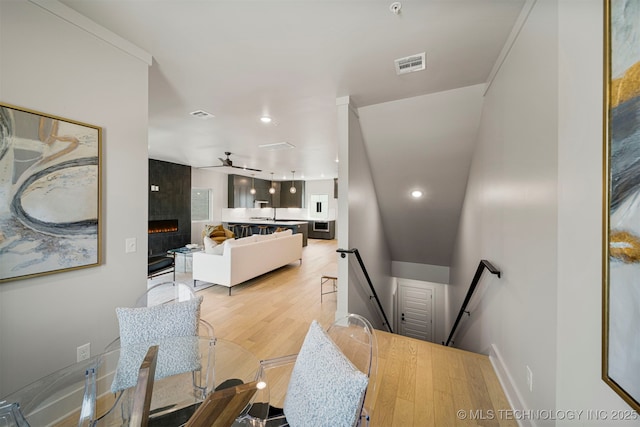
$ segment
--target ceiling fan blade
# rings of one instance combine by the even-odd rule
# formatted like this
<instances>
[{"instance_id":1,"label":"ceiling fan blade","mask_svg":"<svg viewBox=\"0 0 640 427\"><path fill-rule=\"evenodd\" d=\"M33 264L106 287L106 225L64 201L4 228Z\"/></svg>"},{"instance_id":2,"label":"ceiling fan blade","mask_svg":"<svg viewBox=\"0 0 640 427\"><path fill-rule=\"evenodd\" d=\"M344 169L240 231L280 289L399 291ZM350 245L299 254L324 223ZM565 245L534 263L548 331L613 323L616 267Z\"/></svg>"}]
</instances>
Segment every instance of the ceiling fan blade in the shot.
<instances>
[{"instance_id":1,"label":"ceiling fan blade","mask_svg":"<svg viewBox=\"0 0 640 427\"><path fill-rule=\"evenodd\" d=\"M231 167L245 170L258 172L262 172L262 170L253 168L237 166L231 166Z\"/></svg>"}]
</instances>

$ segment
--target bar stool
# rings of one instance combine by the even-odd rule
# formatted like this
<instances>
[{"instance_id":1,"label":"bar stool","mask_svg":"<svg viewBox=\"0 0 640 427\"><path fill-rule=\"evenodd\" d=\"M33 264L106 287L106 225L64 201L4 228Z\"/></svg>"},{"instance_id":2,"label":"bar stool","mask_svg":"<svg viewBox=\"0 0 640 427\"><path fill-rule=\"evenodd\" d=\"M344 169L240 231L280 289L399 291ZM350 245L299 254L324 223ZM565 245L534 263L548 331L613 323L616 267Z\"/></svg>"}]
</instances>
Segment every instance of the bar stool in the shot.
<instances>
[{"instance_id":1,"label":"bar stool","mask_svg":"<svg viewBox=\"0 0 640 427\"><path fill-rule=\"evenodd\" d=\"M323 295L337 292L337 275L331 274L326 274L321 277L321 302L322 304ZM332 287L330 291L324 292L323 291L323 285L327 282L328 282L331 281Z\"/></svg>"},{"instance_id":2,"label":"bar stool","mask_svg":"<svg viewBox=\"0 0 640 427\"><path fill-rule=\"evenodd\" d=\"M262 235L271 234L272 234L272 231L270 226L266 225L258 225L258 234Z\"/></svg>"},{"instance_id":3,"label":"bar stool","mask_svg":"<svg viewBox=\"0 0 640 427\"><path fill-rule=\"evenodd\" d=\"M229 230L233 232L235 236L235 238L237 238L241 237L240 235L241 231L240 224L235 224L229 223L228 226Z\"/></svg>"},{"instance_id":4,"label":"bar stool","mask_svg":"<svg viewBox=\"0 0 640 427\"><path fill-rule=\"evenodd\" d=\"M247 237L252 235L252 227L251 225L243 224L241 225L240 226L240 237Z\"/></svg>"}]
</instances>

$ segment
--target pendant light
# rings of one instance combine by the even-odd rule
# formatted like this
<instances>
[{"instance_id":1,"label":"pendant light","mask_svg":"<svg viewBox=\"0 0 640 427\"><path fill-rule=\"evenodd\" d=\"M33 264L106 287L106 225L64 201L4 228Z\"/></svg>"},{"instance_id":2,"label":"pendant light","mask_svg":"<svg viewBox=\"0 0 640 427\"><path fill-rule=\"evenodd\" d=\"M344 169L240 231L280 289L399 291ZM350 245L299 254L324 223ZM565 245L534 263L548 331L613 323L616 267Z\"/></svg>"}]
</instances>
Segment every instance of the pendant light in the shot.
<instances>
[{"instance_id":1,"label":"pendant light","mask_svg":"<svg viewBox=\"0 0 640 427\"><path fill-rule=\"evenodd\" d=\"M274 173L272 171L271 173L272 176L271 181L271 185L269 189L269 193L271 194L275 194L276 191L274 187L273 186L273 177Z\"/></svg>"},{"instance_id":2,"label":"pendant light","mask_svg":"<svg viewBox=\"0 0 640 427\"><path fill-rule=\"evenodd\" d=\"M295 186L294 179L295 171L292 171L292 185L289 190L291 194L295 194L297 191L296 187Z\"/></svg>"},{"instance_id":3,"label":"pendant light","mask_svg":"<svg viewBox=\"0 0 640 427\"><path fill-rule=\"evenodd\" d=\"M255 174L252 174L252 186L250 190L250 194L254 195L256 194L255 183L254 178Z\"/></svg>"}]
</instances>

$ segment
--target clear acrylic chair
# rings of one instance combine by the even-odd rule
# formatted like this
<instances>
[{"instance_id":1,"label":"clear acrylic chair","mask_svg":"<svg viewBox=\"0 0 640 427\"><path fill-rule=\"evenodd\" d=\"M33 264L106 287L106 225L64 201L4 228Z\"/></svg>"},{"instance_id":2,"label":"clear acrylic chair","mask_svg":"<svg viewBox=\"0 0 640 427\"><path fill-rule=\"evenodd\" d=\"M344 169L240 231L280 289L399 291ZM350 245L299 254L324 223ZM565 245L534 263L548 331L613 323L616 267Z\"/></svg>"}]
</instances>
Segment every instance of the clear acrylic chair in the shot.
<instances>
[{"instance_id":1,"label":"clear acrylic chair","mask_svg":"<svg viewBox=\"0 0 640 427\"><path fill-rule=\"evenodd\" d=\"M111 388L114 394L113 405L105 412L101 414L95 412L94 384L97 373L87 370L84 401L81 414L80 423L90 425L111 425L113 421L127 423L130 416L134 388L126 388L121 384L114 386L115 382L122 370L124 355L130 357L132 352L136 361L148 350L148 344L160 344L160 364L170 365L165 374L171 378L155 382L152 406L156 411L163 406L163 395L175 395L173 391L163 392L163 388L174 390L178 387L184 388L185 401L180 404L185 407L193 407L204 399L214 389L215 339L212 325L198 317L197 335L191 336L167 337L160 342L146 343L121 348L122 343L119 336L106 347L102 357L98 361L95 371L100 369L106 372L116 372ZM186 283L166 282L151 287L138 298L134 308L149 308L193 301L198 298L193 290ZM128 378L137 372L138 365L127 362ZM175 411L176 405L172 403L170 410ZM191 390L188 384L187 378L190 378ZM191 415L187 410L185 416ZM102 394L106 393L103 386Z\"/></svg>"},{"instance_id":2,"label":"clear acrylic chair","mask_svg":"<svg viewBox=\"0 0 640 427\"><path fill-rule=\"evenodd\" d=\"M197 298L196 294L190 286L184 283L168 281L152 286L137 299L134 307L149 307L177 302L181 302L191 300ZM214 338L214 328L210 323L200 318L199 323L198 335ZM119 337L105 347L105 353L120 347Z\"/></svg>"},{"instance_id":3,"label":"clear acrylic chair","mask_svg":"<svg viewBox=\"0 0 640 427\"><path fill-rule=\"evenodd\" d=\"M374 391L377 368L377 342L373 328L368 320L360 315L350 314L338 320L326 330L331 345L323 342L323 338L316 333L314 338L313 328L319 326L316 322L312 323L299 354L261 361L271 390L270 415L266 425L270 427L283 426L301 427L342 426L353 426L368 425L370 411L365 406L366 393ZM345 365L337 359L332 347L338 350L339 354L348 361ZM366 379L364 390L358 387L359 382L358 373ZM341 411L347 412L336 422L336 414ZM322 343L316 342L318 337ZM352 373L349 368L355 369Z\"/></svg>"}]
</instances>

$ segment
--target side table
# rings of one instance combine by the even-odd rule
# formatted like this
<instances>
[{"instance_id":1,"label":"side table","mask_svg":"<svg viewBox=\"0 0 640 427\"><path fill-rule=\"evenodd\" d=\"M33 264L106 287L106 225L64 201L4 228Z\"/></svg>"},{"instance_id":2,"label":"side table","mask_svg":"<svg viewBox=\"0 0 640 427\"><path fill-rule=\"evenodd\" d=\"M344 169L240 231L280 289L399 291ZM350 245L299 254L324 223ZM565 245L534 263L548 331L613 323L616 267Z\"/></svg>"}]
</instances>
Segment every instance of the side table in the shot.
<instances>
[{"instance_id":1,"label":"side table","mask_svg":"<svg viewBox=\"0 0 640 427\"><path fill-rule=\"evenodd\" d=\"M193 253L202 251L203 249L199 246L192 248L183 247L169 250L166 253L173 256L175 261L175 267L176 271L184 273L192 271L192 259Z\"/></svg>"}]
</instances>

